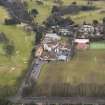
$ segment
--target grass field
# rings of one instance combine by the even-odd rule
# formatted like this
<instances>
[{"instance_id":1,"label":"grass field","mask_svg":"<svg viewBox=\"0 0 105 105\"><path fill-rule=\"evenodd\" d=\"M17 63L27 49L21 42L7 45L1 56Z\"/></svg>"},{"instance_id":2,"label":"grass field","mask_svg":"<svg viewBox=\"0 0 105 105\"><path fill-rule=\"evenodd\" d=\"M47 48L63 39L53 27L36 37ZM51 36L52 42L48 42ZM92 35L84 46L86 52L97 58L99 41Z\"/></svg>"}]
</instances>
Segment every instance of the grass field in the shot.
<instances>
[{"instance_id":1,"label":"grass field","mask_svg":"<svg viewBox=\"0 0 105 105\"><path fill-rule=\"evenodd\" d=\"M8 91L9 89L15 92L14 87L17 88L18 83L20 83L19 77L20 79L26 71L28 66L28 62L30 58L31 52L33 47L34 35L35 34L31 33L30 34L24 31L25 30L19 27L7 25L8 26L1 24L0 25L0 32L4 32L6 36L9 39L10 43L12 41L15 47L15 53L11 58L11 59L6 56L5 55L5 51L4 53L3 46L4 46L1 42L0 45L0 97L4 95L2 94L8 94L10 93L12 95L11 91ZM2 20L6 18L4 17L9 17L8 13L4 8L0 7L0 21L4 21Z\"/></svg>"},{"instance_id":2,"label":"grass field","mask_svg":"<svg viewBox=\"0 0 105 105\"><path fill-rule=\"evenodd\" d=\"M105 49L105 42L94 42L90 44L90 48L93 49Z\"/></svg>"},{"instance_id":3,"label":"grass field","mask_svg":"<svg viewBox=\"0 0 105 105\"><path fill-rule=\"evenodd\" d=\"M96 84L98 85L105 84L105 50L88 50L86 51L78 51L76 55L71 61L67 63L62 62L54 63L45 64L42 68L42 69L37 85L37 89L39 90L35 91L35 93L36 95L36 92L40 92L38 93L42 95L47 95L49 96L53 94L57 89L58 93L61 88L61 90L65 88L66 90L65 89L66 93L69 87L66 87L70 85L73 86L77 86L81 84Z\"/></svg>"},{"instance_id":4,"label":"grass field","mask_svg":"<svg viewBox=\"0 0 105 105\"><path fill-rule=\"evenodd\" d=\"M21 75L23 69L24 70L26 67L28 65L23 62L27 62L29 59L31 53L32 47L33 36L31 35L27 36L27 33L21 29L20 29L15 26L10 26L0 25L0 32L4 32L10 41L13 41L15 48L15 55L10 59L4 55L2 47L1 46L0 59L0 83L1 85L14 84L16 80L17 77ZM12 70L12 68L15 68L15 70Z\"/></svg>"},{"instance_id":5,"label":"grass field","mask_svg":"<svg viewBox=\"0 0 105 105\"><path fill-rule=\"evenodd\" d=\"M103 1L97 1L92 4L98 8L100 9L98 10L86 12L80 12L79 14L75 15L67 15L64 17L70 17L77 23L81 24L81 22L86 21L90 23L95 19L100 20L98 21L102 21L103 17L105 17L105 13L100 13L101 10L105 10L105 2ZM50 0L46 1L44 5L36 5L38 4L34 1L27 0L29 5L28 6L29 10L33 8L36 8L39 12L39 14L35 20L36 21L41 24L50 14L50 12L52 8L53 4L53 0ZM76 1L78 5L85 4L83 5L87 5L87 1L85 0L75 0ZM68 5L72 3L74 0L63 0L64 1L64 5Z\"/></svg>"}]
</instances>

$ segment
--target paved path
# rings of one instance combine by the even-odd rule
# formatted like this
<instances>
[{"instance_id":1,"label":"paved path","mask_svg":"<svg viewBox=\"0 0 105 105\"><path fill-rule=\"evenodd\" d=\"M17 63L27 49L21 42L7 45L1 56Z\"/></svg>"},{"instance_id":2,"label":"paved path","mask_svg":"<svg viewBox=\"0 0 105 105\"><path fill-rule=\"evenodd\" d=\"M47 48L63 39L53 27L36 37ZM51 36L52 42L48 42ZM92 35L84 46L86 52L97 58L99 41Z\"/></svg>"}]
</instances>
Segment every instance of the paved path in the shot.
<instances>
[{"instance_id":1,"label":"paved path","mask_svg":"<svg viewBox=\"0 0 105 105\"><path fill-rule=\"evenodd\" d=\"M38 59L34 59L29 71L27 73L18 91L16 95L17 97L21 97L22 96L22 92L25 86L26 87L27 86L31 79L32 78L36 81L38 78L40 74L42 65L46 62L44 62Z\"/></svg>"}]
</instances>

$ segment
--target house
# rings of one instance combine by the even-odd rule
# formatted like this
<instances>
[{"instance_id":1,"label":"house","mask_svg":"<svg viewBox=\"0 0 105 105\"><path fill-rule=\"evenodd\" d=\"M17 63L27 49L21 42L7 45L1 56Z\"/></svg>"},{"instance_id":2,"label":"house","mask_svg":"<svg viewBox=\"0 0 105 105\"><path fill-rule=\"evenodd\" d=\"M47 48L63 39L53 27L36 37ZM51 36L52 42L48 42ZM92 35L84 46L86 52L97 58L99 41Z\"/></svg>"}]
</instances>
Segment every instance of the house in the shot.
<instances>
[{"instance_id":1,"label":"house","mask_svg":"<svg viewBox=\"0 0 105 105\"><path fill-rule=\"evenodd\" d=\"M89 47L89 41L90 43L89 39L75 39L74 42L77 50L78 49L88 49Z\"/></svg>"}]
</instances>

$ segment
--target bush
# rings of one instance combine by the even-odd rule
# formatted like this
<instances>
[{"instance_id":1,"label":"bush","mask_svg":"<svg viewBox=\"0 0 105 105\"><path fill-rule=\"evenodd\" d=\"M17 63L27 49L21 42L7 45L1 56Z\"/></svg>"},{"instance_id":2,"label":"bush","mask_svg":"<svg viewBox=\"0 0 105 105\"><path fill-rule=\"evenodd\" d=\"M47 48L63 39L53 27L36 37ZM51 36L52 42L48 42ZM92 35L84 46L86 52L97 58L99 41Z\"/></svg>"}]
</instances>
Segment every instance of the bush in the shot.
<instances>
[{"instance_id":1,"label":"bush","mask_svg":"<svg viewBox=\"0 0 105 105\"><path fill-rule=\"evenodd\" d=\"M7 43L8 42L8 38L6 36L2 31L0 34L0 43Z\"/></svg>"},{"instance_id":2,"label":"bush","mask_svg":"<svg viewBox=\"0 0 105 105\"><path fill-rule=\"evenodd\" d=\"M51 14L52 12L52 14L56 12L60 12L60 8L57 6L53 6L52 9Z\"/></svg>"},{"instance_id":3,"label":"bush","mask_svg":"<svg viewBox=\"0 0 105 105\"><path fill-rule=\"evenodd\" d=\"M13 44L14 43L8 43L4 45L4 49L6 56L10 57L14 54L15 50L15 48Z\"/></svg>"},{"instance_id":4,"label":"bush","mask_svg":"<svg viewBox=\"0 0 105 105\"><path fill-rule=\"evenodd\" d=\"M81 10L84 11L88 11L95 10L97 8L94 6L81 6Z\"/></svg>"},{"instance_id":5,"label":"bush","mask_svg":"<svg viewBox=\"0 0 105 105\"><path fill-rule=\"evenodd\" d=\"M58 26L66 26L74 24L74 23L71 19L67 17L68 18L64 18L56 14L54 14L50 16L45 23L46 26L48 27L60 25Z\"/></svg>"},{"instance_id":6,"label":"bush","mask_svg":"<svg viewBox=\"0 0 105 105\"><path fill-rule=\"evenodd\" d=\"M36 17L38 14L38 13L37 9L32 9L30 13L32 17Z\"/></svg>"},{"instance_id":7,"label":"bush","mask_svg":"<svg viewBox=\"0 0 105 105\"><path fill-rule=\"evenodd\" d=\"M20 24L20 21L16 20L18 19L11 18L13 19L5 19L5 24L7 25L11 25Z\"/></svg>"}]
</instances>

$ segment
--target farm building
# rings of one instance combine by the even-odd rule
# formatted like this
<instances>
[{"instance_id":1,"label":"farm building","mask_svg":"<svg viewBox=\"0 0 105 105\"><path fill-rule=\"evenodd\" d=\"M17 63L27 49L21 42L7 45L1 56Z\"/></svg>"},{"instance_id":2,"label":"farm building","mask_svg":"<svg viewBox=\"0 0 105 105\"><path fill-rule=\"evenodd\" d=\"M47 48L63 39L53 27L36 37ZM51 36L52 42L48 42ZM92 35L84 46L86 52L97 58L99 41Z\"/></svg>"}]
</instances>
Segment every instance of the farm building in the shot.
<instances>
[{"instance_id":1,"label":"farm building","mask_svg":"<svg viewBox=\"0 0 105 105\"><path fill-rule=\"evenodd\" d=\"M71 53L70 54L71 50L71 45L67 42L63 43L65 42L61 42L61 37L56 34L52 33L47 33L44 38L42 42L42 43L41 47L38 48L36 52L36 56L39 57L40 57L41 60L45 60L49 61L56 60L68 61L69 57Z\"/></svg>"},{"instance_id":2,"label":"farm building","mask_svg":"<svg viewBox=\"0 0 105 105\"><path fill-rule=\"evenodd\" d=\"M88 49L89 47L89 43L90 43L89 39L75 39L75 42L74 40L76 47L76 49Z\"/></svg>"}]
</instances>

